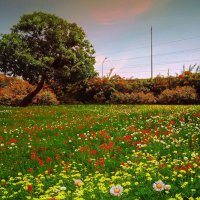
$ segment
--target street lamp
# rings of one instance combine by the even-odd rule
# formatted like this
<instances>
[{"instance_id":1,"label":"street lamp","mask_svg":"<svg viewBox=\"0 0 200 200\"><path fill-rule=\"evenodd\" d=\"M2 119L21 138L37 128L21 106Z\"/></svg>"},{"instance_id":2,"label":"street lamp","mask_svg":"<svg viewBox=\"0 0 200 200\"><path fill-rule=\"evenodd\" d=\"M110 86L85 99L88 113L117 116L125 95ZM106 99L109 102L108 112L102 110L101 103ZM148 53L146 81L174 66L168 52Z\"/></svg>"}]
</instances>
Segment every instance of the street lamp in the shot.
<instances>
[{"instance_id":1,"label":"street lamp","mask_svg":"<svg viewBox=\"0 0 200 200\"><path fill-rule=\"evenodd\" d=\"M102 63L102 79L103 77L103 65L107 58L108 57L105 57Z\"/></svg>"}]
</instances>

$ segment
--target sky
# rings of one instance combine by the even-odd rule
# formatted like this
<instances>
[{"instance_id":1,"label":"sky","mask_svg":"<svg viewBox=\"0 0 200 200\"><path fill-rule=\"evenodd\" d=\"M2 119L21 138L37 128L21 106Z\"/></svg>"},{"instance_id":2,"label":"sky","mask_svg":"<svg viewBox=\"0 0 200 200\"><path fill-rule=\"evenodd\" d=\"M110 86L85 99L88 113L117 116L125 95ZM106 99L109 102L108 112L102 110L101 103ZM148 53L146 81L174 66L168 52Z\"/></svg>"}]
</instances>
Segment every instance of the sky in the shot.
<instances>
[{"instance_id":1,"label":"sky","mask_svg":"<svg viewBox=\"0 0 200 200\"><path fill-rule=\"evenodd\" d=\"M152 26L153 72L153 76L161 75L165 77L168 73L171 75L180 74L184 64L187 71L189 65L200 64L200 28L199 24L200 18L200 0L0 0L0 33L9 33L12 26L18 22L20 17L24 14L31 13L35 11L41 11L54 14L70 22L75 22L85 30L88 39L94 47L96 60L95 68L102 77L102 71L104 76L108 75L111 68L114 68L112 75L116 74L126 78L149 78L151 75L151 29Z\"/></svg>"}]
</instances>

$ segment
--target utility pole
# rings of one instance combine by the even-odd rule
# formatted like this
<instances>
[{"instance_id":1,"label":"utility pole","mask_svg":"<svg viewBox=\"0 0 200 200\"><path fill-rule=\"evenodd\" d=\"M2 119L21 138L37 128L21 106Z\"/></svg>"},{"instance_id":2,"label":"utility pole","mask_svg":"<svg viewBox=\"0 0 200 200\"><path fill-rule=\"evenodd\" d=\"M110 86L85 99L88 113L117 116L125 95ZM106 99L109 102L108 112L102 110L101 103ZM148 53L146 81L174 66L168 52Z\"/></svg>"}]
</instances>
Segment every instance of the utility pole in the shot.
<instances>
[{"instance_id":1,"label":"utility pole","mask_svg":"<svg viewBox=\"0 0 200 200\"><path fill-rule=\"evenodd\" d=\"M102 63L102 79L103 77L103 65L105 61L107 58L108 57L105 57Z\"/></svg>"},{"instance_id":2,"label":"utility pole","mask_svg":"<svg viewBox=\"0 0 200 200\"><path fill-rule=\"evenodd\" d=\"M185 65L183 65L183 74L185 71Z\"/></svg>"},{"instance_id":3,"label":"utility pole","mask_svg":"<svg viewBox=\"0 0 200 200\"><path fill-rule=\"evenodd\" d=\"M168 78L170 76L170 72L168 68Z\"/></svg>"},{"instance_id":4,"label":"utility pole","mask_svg":"<svg viewBox=\"0 0 200 200\"><path fill-rule=\"evenodd\" d=\"M151 79L153 79L153 54L152 41L152 25L151 27Z\"/></svg>"}]
</instances>

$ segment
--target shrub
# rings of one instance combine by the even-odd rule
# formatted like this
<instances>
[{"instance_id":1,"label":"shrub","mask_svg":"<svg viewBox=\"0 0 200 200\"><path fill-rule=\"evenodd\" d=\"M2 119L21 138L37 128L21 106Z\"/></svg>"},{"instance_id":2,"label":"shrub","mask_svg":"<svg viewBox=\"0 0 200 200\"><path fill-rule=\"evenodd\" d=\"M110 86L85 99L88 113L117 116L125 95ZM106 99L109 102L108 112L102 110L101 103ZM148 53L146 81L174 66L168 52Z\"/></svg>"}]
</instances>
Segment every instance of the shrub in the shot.
<instances>
[{"instance_id":1,"label":"shrub","mask_svg":"<svg viewBox=\"0 0 200 200\"><path fill-rule=\"evenodd\" d=\"M7 87L6 87L0 90L0 105L9 105L14 106L18 105L25 95L21 94L17 94L13 92L13 90Z\"/></svg>"},{"instance_id":2,"label":"shrub","mask_svg":"<svg viewBox=\"0 0 200 200\"><path fill-rule=\"evenodd\" d=\"M153 104L157 102L157 99L152 92L145 93L143 92L139 92L138 94L137 92L138 103L145 104Z\"/></svg>"},{"instance_id":3,"label":"shrub","mask_svg":"<svg viewBox=\"0 0 200 200\"><path fill-rule=\"evenodd\" d=\"M59 101L57 99L55 94L51 91L47 89L48 90L43 90L39 92L35 98L33 100L33 104L44 105L58 105L59 103Z\"/></svg>"},{"instance_id":4,"label":"shrub","mask_svg":"<svg viewBox=\"0 0 200 200\"><path fill-rule=\"evenodd\" d=\"M76 98L76 100L84 102L97 103L103 103L110 100L111 93L115 91L113 87L113 85L109 80L108 78L102 78L104 79L98 78L92 78L94 79L90 79L82 81L81 81L73 85L72 85L68 88L68 92Z\"/></svg>"},{"instance_id":5,"label":"shrub","mask_svg":"<svg viewBox=\"0 0 200 200\"><path fill-rule=\"evenodd\" d=\"M159 102L165 104L178 104L183 103L181 104L191 103L195 103L197 100L197 95L196 91L193 87L189 86L184 86L182 87L178 86L174 89L167 89L162 92L159 97Z\"/></svg>"},{"instance_id":6,"label":"shrub","mask_svg":"<svg viewBox=\"0 0 200 200\"><path fill-rule=\"evenodd\" d=\"M27 82L22 80L15 77L7 77L4 75L0 75L0 104L5 105L10 105L14 106L18 105L25 95L29 93L33 88L34 87Z\"/></svg>"},{"instance_id":7,"label":"shrub","mask_svg":"<svg viewBox=\"0 0 200 200\"><path fill-rule=\"evenodd\" d=\"M34 86L31 85L27 82L15 77L7 77L3 75L0 75L0 104L5 105L17 106L25 96L33 90L34 90ZM51 89L49 89L47 85L46 85L42 91L36 96L33 103L36 104L36 103L46 105L54 105L59 103L56 97L56 96Z\"/></svg>"},{"instance_id":8,"label":"shrub","mask_svg":"<svg viewBox=\"0 0 200 200\"><path fill-rule=\"evenodd\" d=\"M111 102L114 103L131 104L153 104L157 102L157 98L152 94L154 93L146 93L142 92L134 93L128 93L114 92L111 96Z\"/></svg>"}]
</instances>

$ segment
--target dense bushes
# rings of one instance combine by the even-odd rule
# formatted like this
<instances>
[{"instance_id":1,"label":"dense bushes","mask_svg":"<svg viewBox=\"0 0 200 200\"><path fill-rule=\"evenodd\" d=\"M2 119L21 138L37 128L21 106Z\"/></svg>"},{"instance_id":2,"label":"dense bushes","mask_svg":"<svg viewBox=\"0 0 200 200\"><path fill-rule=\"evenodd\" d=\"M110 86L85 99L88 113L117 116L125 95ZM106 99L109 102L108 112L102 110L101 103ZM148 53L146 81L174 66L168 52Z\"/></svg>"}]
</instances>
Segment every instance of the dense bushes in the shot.
<instances>
[{"instance_id":1,"label":"dense bushes","mask_svg":"<svg viewBox=\"0 0 200 200\"><path fill-rule=\"evenodd\" d=\"M152 104L157 102L157 98L152 94L154 93L146 93L142 92L134 93L128 93L114 92L111 96L111 102L114 103L131 104Z\"/></svg>"},{"instance_id":2,"label":"dense bushes","mask_svg":"<svg viewBox=\"0 0 200 200\"><path fill-rule=\"evenodd\" d=\"M108 103L138 104L177 104L200 103L200 73L185 72L177 77L171 77L165 78L161 77L157 77L153 79L135 79L127 80L118 76L114 76L110 78L96 78L84 80L72 85L62 86L52 80L49 86L46 85L40 93L33 99L33 104L50 105L55 105L59 103ZM0 104L9 105L18 105L23 98L35 88L35 87L24 81L17 78L7 77L0 75Z\"/></svg>"},{"instance_id":3,"label":"dense bushes","mask_svg":"<svg viewBox=\"0 0 200 200\"><path fill-rule=\"evenodd\" d=\"M181 103L185 103L183 104L189 103L193 103L197 101L197 97L196 90L193 88L189 86L184 86L182 87L178 86L174 89L167 89L162 92L159 96L159 102L162 103L168 104Z\"/></svg>"},{"instance_id":4,"label":"dense bushes","mask_svg":"<svg viewBox=\"0 0 200 200\"><path fill-rule=\"evenodd\" d=\"M122 103L133 104L138 103L142 104L144 103L150 104L155 103L168 104L168 103L172 104L200 103L200 73L196 73L192 74L191 72L185 72L179 76L175 77L169 77L165 78L161 77L157 77L153 79L139 79L129 80L123 79L117 76L110 78L96 78L82 81L68 87L68 93L74 96L76 100L86 103Z\"/></svg>"},{"instance_id":5,"label":"dense bushes","mask_svg":"<svg viewBox=\"0 0 200 200\"><path fill-rule=\"evenodd\" d=\"M31 85L27 82L17 78L11 77L7 77L3 75L0 75L0 104L4 105L8 105L17 106L25 96L33 90L34 90L35 87ZM50 105L54 105L59 103L56 97L56 96L51 89L46 86L45 86L35 98L34 97L33 104Z\"/></svg>"}]
</instances>

